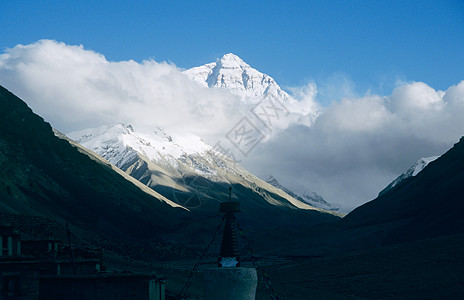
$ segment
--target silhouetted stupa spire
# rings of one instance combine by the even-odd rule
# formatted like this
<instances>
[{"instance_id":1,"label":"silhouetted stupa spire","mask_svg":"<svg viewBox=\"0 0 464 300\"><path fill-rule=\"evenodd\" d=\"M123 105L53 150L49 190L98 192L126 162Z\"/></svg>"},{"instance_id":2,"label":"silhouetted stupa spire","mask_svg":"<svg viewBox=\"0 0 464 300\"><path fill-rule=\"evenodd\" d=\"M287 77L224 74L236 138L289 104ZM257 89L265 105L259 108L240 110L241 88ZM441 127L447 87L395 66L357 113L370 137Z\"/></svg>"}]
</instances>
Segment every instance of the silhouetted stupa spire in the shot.
<instances>
[{"instance_id":1,"label":"silhouetted stupa spire","mask_svg":"<svg viewBox=\"0 0 464 300\"><path fill-rule=\"evenodd\" d=\"M240 207L239 202L231 202L231 195L232 187L229 187L229 201L220 203L220 212L225 214L226 221L223 233L223 237L221 245L220 254L218 265L220 267L240 267L240 262L238 245L237 236L234 224L235 219L234 212L240 212Z\"/></svg>"}]
</instances>

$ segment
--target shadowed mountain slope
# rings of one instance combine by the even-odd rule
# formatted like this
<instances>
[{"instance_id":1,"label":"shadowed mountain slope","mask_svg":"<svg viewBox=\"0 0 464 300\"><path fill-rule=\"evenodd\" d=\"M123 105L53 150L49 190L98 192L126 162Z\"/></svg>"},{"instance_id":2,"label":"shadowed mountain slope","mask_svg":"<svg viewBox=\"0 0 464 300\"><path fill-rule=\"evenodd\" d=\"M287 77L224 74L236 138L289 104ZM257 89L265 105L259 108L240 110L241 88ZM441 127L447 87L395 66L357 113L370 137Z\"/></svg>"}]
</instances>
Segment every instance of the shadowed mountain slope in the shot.
<instances>
[{"instance_id":1,"label":"shadowed mountain slope","mask_svg":"<svg viewBox=\"0 0 464 300\"><path fill-rule=\"evenodd\" d=\"M109 164L102 161L93 160L66 141L55 136L50 125L32 112L25 103L2 87L0 87L0 111L2 112L0 136L0 212L28 215L47 216L70 223L79 227L112 236L156 239L157 235L171 229L178 220L187 214L185 209L171 207L163 196L156 197L156 193L148 194L113 170Z\"/></svg>"},{"instance_id":2,"label":"shadowed mountain slope","mask_svg":"<svg viewBox=\"0 0 464 300\"><path fill-rule=\"evenodd\" d=\"M390 183L390 184L381 191L379 192L379 196L387 192L397 185L402 181L410 177L413 177L420 173L427 165L438 158L440 156L431 156L433 157L421 158L416 162L407 170Z\"/></svg>"},{"instance_id":3,"label":"shadowed mountain slope","mask_svg":"<svg viewBox=\"0 0 464 300\"><path fill-rule=\"evenodd\" d=\"M389 191L374 200L359 207L346 216L340 223L349 228L393 223L397 224L395 229L385 237L385 243L393 243L421 238L432 237L464 232L464 137L451 149L439 158L431 163L416 176L408 178Z\"/></svg>"}]
</instances>

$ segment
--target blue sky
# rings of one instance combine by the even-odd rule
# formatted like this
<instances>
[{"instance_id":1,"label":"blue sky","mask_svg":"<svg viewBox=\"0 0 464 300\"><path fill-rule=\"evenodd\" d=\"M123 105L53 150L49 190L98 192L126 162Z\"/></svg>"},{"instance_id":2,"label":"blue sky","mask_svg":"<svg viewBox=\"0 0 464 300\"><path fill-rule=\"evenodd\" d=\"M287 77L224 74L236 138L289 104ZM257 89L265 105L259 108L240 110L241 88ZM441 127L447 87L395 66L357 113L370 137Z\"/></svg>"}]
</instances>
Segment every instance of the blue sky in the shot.
<instances>
[{"instance_id":1,"label":"blue sky","mask_svg":"<svg viewBox=\"0 0 464 300\"><path fill-rule=\"evenodd\" d=\"M69 44L82 44L86 48L105 55L108 60L116 61L133 59L137 61L152 58L158 61L169 61L182 68L188 68L210 62L226 53L233 52L255 68L274 77L282 87L300 86L314 79L322 89L325 84L348 81L353 91L361 95L368 90L380 94L390 94L398 81L422 81L436 89L446 89L464 78L464 0L426 1L216 1L46 1L1 0L0 19L0 47L2 51L18 44L29 44L41 39L52 39Z\"/></svg>"}]
</instances>

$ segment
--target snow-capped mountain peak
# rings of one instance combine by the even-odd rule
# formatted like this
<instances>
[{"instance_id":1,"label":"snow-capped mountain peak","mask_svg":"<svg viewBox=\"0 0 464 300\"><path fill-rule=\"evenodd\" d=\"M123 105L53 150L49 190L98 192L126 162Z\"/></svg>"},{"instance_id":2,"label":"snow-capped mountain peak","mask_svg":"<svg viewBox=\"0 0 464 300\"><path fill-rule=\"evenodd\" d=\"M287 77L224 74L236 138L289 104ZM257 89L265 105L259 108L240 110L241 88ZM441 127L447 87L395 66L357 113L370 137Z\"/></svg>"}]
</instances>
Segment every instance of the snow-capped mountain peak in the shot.
<instances>
[{"instance_id":1,"label":"snow-capped mountain peak","mask_svg":"<svg viewBox=\"0 0 464 300\"><path fill-rule=\"evenodd\" d=\"M218 59L215 62L206 64L202 66L189 69L183 72L192 80L206 87L211 87L224 88L229 90L234 94L244 99L260 99L267 96L272 96L276 97L283 102L287 102L291 97L284 91L280 87L273 78L256 70L246 63L239 57L233 53L229 53Z\"/></svg>"},{"instance_id":2,"label":"snow-capped mountain peak","mask_svg":"<svg viewBox=\"0 0 464 300\"><path fill-rule=\"evenodd\" d=\"M96 128L78 131L67 134L69 137L87 148L99 154L115 165L121 166L131 159L138 153L143 155L153 161L169 161L169 163L173 163L182 156L197 153L202 153L211 149L211 147L205 143L197 136L192 135L180 136L172 136L167 134L162 128L156 127L149 133L144 133L136 132L130 124L119 124L112 126L103 126Z\"/></svg>"}]
</instances>

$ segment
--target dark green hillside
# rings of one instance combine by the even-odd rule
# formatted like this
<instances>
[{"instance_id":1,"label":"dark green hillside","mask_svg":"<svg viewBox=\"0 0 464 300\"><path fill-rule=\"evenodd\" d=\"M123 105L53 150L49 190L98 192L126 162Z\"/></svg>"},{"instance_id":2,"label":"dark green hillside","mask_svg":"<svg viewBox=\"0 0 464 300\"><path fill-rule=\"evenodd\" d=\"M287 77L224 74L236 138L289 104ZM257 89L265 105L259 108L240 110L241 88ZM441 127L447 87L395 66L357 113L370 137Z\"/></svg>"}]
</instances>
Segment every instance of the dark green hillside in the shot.
<instances>
[{"instance_id":1,"label":"dark green hillside","mask_svg":"<svg viewBox=\"0 0 464 300\"><path fill-rule=\"evenodd\" d=\"M353 227L371 226L381 224L396 223L395 229L385 237L385 243L392 243L421 238L433 237L458 233L464 233L464 137L459 142L455 144L453 148L429 165L415 177L409 178L387 193L368 203L356 209L344 218L342 222L344 226Z\"/></svg>"},{"instance_id":2,"label":"dark green hillside","mask_svg":"<svg viewBox=\"0 0 464 300\"><path fill-rule=\"evenodd\" d=\"M115 172L108 166L91 159L64 140L57 138L49 124L32 112L25 103L5 89L0 86L0 109L2 116L0 123L0 212L54 217L59 220L66 220L78 227L118 237L140 237L156 239L157 235L171 229L178 219L187 213L183 209L173 208L165 203L147 194Z\"/></svg>"}]
</instances>

